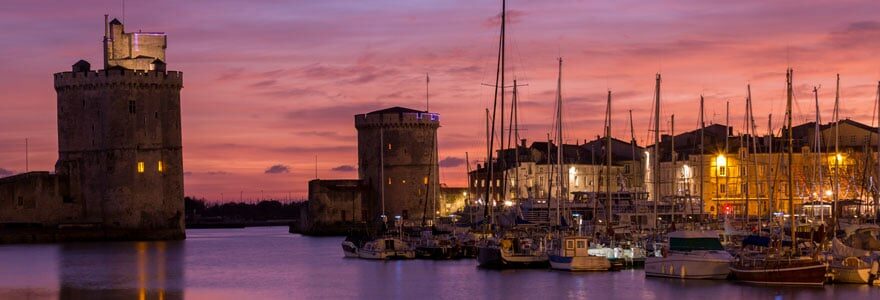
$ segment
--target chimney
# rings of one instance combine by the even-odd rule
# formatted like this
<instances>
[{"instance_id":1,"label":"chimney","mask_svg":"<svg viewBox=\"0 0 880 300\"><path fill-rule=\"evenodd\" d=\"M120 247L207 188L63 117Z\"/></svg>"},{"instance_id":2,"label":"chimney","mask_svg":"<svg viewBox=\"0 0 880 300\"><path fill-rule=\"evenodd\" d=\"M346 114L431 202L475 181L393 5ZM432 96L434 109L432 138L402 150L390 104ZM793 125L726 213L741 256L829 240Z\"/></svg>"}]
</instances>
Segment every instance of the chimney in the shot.
<instances>
[{"instance_id":1,"label":"chimney","mask_svg":"<svg viewBox=\"0 0 880 300\"><path fill-rule=\"evenodd\" d=\"M521 139L520 144L522 148L526 148L526 146L527 140L525 139Z\"/></svg>"}]
</instances>

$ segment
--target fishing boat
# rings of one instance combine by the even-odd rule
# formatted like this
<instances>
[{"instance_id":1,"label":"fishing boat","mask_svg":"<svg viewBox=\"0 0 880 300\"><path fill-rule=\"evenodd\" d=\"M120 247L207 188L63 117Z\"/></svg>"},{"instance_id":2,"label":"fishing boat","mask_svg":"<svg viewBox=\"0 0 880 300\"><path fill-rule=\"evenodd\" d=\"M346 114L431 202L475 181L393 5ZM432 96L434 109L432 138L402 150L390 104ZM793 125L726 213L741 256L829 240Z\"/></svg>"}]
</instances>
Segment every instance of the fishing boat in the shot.
<instances>
[{"instance_id":1,"label":"fishing boat","mask_svg":"<svg viewBox=\"0 0 880 300\"><path fill-rule=\"evenodd\" d=\"M838 262L832 263L830 267L832 276L834 282L839 283L870 284L880 283L880 280L876 280L878 273L878 263L876 260L871 264L857 257L848 257Z\"/></svg>"},{"instance_id":2,"label":"fishing boat","mask_svg":"<svg viewBox=\"0 0 880 300\"><path fill-rule=\"evenodd\" d=\"M415 252L409 244L398 238L392 237L385 237L375 239L364 244L365 245L357 250L358 257L365 259L383 260L392 259L411 259L415 258Z\"/></svg>"},{"instance_id":3,"label":"fishing boat","mask_svg":"<svg viewBox=\"0 0 880 300\"><path fill-rule=\"evenodd\" d=\"M723 249L718 233L711 231L677 231L668 234L669 240L668 248L661 250L661 257L647 257L645 264L645 276L678 278L685 279L726 279L730 272L730 267L733 257Z\"/></svg>"},{"instance_id":4,"label":"fishing boat","mask_svg":"<svg viewBox=\"0 0 880 300\"><path fill-rule=\"evenodd\" d=\"M561 239L555 240L550 254L548 258L552 269L571 271L608 271L611 267L611 263L606 257L593 255L588 254L589 245L589 241L587 237L581 236L566 236Z\"/></svg>"},{"instance_id":5,"label":"fishing boat","mask_svg":"<svg viewBox=\"0 0 880 300\"><path fill-rule=\"evenodd\" d=\"M499 240L491 239L485 240L483 245L478 248L478 253L477 258L479 267L486 268L502 269L511 268L546 268L549 264L549 260L542 244L529 237L523 236L507 236Z\"/></svg>"}]
</instances>

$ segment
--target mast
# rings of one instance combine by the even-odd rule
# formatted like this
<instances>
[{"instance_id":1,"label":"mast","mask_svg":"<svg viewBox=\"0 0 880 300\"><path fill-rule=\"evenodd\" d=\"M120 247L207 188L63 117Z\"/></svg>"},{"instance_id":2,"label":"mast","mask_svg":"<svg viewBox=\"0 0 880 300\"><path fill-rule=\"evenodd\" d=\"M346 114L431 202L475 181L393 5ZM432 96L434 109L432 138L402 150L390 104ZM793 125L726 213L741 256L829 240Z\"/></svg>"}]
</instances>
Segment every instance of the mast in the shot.
<instances>
[{"instance_id":1,"label":"mast","mask_svg":"<svg viewBox=\"0 0 880 300\"><path fill-rule=\"evenodd\" d=\"M757 137L757 129L754 116L753 105L751 94L750 85L748 87L748 113L749 117L748 121L748 125L751 129L750 133L751 145L752 147L750 151L758 152ZM762 223L761 218L761 212L764 206L764 204L759 194L756 192L756 198L758 201L756 209L756 215L758 222L758 228L761 228ZM758 174L758 156L748 153L749 149L747 149L747 153L751 155L751 162L753 165L753 169L755 173L755 178L756 186L759 181ZM747 188L748 186L748 180L747 182Z\"/></svg>"},{"instance_id":2,"label":"mast","mask_svg":"<svg viewBox=\"0 0 880 300\"><path fill-rule=\"evenodd\" d=\"M632 110L629 110L629 120L631 136L630 145L631 143L631 157L633 161L633 165L630 171L630 185L634 185L636 181L635 179L637 171L636 170L637 165L636 160L636 141L634 131L633 121L632 114ZM638 201L634 202L636 219L640 220L640 212ZM641 225L640 221L639 221L638 228L641 229Z\"/></svg>"},{"instance_id":3,"label":"mast","mask_svg":"<svg viewBox=\"0 0 880 300\"><path fill-rule=\"evenodd\" d=\"M775 185L776 181L775 172L771 171L773 164L773 138L772 117L772 113L768 115L768 153L766 173L768 184L768 220L772 222L773 214L776 208L775 197Z\"/></svg>"},{"instance_id":4,"label":"mast","mask_svg":"<svg viewBox=\"0 0 880 300\"><path fill-rule=\"evenodd\" d=\"M700 179L700 219L701 223L704 211L704 202L703 198L704 192L704 161L705 161L704 157L705 153L704 149L705 145L704 140L705 136L704 133L705 129L704 114L704 98L702 94L700 97L700 114L699 118L700 126Z\"/></svg>"},{"instance_id":5,"label":"mast","mask_svg":"<svg viewBox=\"0 0 880 300\"><path fill-rule=\"evenodd\" d=\"M749 207L750 196L749 198L749 170L748 168L749 142L751 130L751 127L749 123L750 118L749 115L750 111L749 110L751 100L750 87L750 83L747 87L746 109L745 116L745 124L746 130L744 138L745 138L744 144L746 148L745 157L742 164L744 168L743 169L744 172L743 177L745 184L743 187L744 201L744 212L745 220L744 227L748 226L750 220Z\"/></svg>"},{"instance_id":6,"label":"mast","mask_svg":"<svg viewBox=\"0 0 880 300\"><path fill-rule=\"evenodd\" d=\"M822 154L821 145L821 134L820 121L821 123L820 115L818 97L818 88L814 86L813 90L815 101L815 135L814 133L816 146L815 144L816 153L814 153L816 166L818 173L818 181L816 185L816 189L817 199L820 204L823 204L822 196L823 192L822 160L821 159ZM820 219L824 222L824 209L820 209Z\"/></svg>"},{"instance_id":7,"label":"mast","mask_svg":"<svg viewBox=\"0 0 880 300\"><path fill-rule=\"evenodd\" d=\"M385 166L384 161L384 153L386 147L384 141L384 131L382 127L380 127L380 171L379 169L380 175L380 179L381 187L380 191L381 213L382 220L384 223L386 219L385 202L385 188L386 182L385 184L384 170Z\"/></svg>"},{"instance_id":8,"label":"mast","mask_svg":"<svg viewBox=\"0 0 880 300\"><path fill-rule=\"evenodd\" d=\"M672 114L670 121L670 154L672 166L671 171L672 176L671 189L673 202L671 208L672 211L670 213L671 220L674 224L675 206L675 201L677 194L677 188L678 182L677 178L678 172L677 167L675 145L675 129L674 114Z\"/></svg>"},{"instance_id":9,"label":"mast","mask_svg":"<svg viewBox=\"0 0 880 300\"><path fill-rule=\"evenodd\" d=\"M660 198L660 188L659 184L660 182L659 165L660 131L660 91L661 77L660 73L656 73L655 94L655 105L654 128L655 132L654 155L654 164L652 172L654 184L653 214L654 230L657 230L658 221L657 206Z\"/></svg>"},{"instance_id":10,"label":"mast","mask_svg":"<svg viewBox=\"0 0 880 300\"><path fill-rule=\"evenodd\" d=\"M787 187L788 204L790 219L790 229L793 253L797 252L796 226L793 196L793 175L792 171L793 155L793 149L792 114L792 105L793 91L792 87L793 75L793 71L790 67L787 71L786 96L786 123L788 139L788 155L787 160L788 182Z\"/></svg>"},{"instance_id":11,"label":"mast","mask_svg":"<svg viewBox=\"0 0 880 300\"><path fill-rule=\"evenodd\" d=\"M607 231L610 236L613 232L612 223L613 216L612 215L612 204L613 206L611 187L611 168L613 151L612 153L611 126L611 90L608 91L606 114L605 139L606 141L605 153L606 159L606 166L605 170L606 178L606 221Z\"/></svg>"},{"instance_id":12,"label":"mast","mask_svg":"<svg viewBox=\"0 0 880 300\"><path fill-rule=\"evenodd\" d=\"M468 189L465 199L465 205L464 209L468 209L468 207L471 207L471 201L470 201L473 191L470 189ZM466 160L466 168L467 174L471 174L471 170L469 160L469 156L468 152L465 152ZM471 211L468 215L470 216L470 224L473 224L473 212L471 209ZM469 185L473 184L473 180L469 175L468 177Z\"/></svg>"},{"instance_id":13,"label":"mast","mask_svg":"<svg viewBox=\"0 0 880 300\"><path fill-rule=\"evenodd\" d=\"M878 143L877 145L878 157L877 161L878 165L878 171L875 177L875 186L877 186L877 182L880 182L880 82L878 82L877 95L877 100L878 106L877 104L878 114ZM875 221L880 220L880 203L880 193L875 193L874 202Z\"/></svg>"},{"instance_id":14,"label":"mast","mask_svg":"<svg viewBox=\"0 0 880 300\"><path fill-rule=\"evenodd\" d=\"M505 64L505 39L506 17L506 0L502 0L501 24L497 62L493 108L491 122L491 132L489 136L487 163L489 165L487 177L488 181L486 190L487 206L491 205L494 206L492 199L490 190L494 180L494 171L493 154L495 135L495 122L499 97L501 98L502 106L501 146L503 147L503 119L504 93L503 88L504 84ZM491 221L494 225L494 209L489 209L491 217ZM502 180L504 176L502 171Z\"/></svg>"},{"instance_id":15,"label":"mast","mask_svg":"<svg viewBox=\"0 0 880 300\"><path fill-rule=\"evenodd\" d=\"M492 212L491 205L490 189L491 183L490 169L489 165L491 164L491 145L489 109L487 107L485 110L485 121L486 143L486 160L483 168L486 173L483 181L484 183L484 198L485 202L484 211L484 220L488 219L490 222L486 222L487 226L487 231L491 226L491 210Z\"/></svg>"},{"instance_id":16,"label":"mast","mask_svg":"<svg viewBox=\"0 0 880 300\"><path fill-rule=\"evenodd\" d=\"M519 170L520 166L519 156L519 146L518 142L520 137L518 131L518 109L517 104L518 100L517 87L517 81L515 78L513 82L512 105L511 112L512 116L510 121L513 127L513 140L515 141L514 146L514 153L515 169L514 173L515 177L514 186L515 190L515 194L516 199L520 198Z\"/></svg>"},{"instance_id":17,"label":"mast","mask_svg":"<svg viewBox=\"0 0 880 300\"><path fill-rule=\"evenodd\" d=\"M559 187L557 191L556 213L556 224L560 226L561 218L560 205L566 195L566 181L563 174L564 165L563 148L564 144L563 139L562 124L562 98L561 87L562 65L562 59L561 56L558 60L558 74L556 108L557 108L556 115L556 128L557 150L557 166L558 182Z\"/></svg>"},{"instance_id":18,"label":"mast","mask_svg":"<svg viewBox=\"0 0 880 300\"><path fill-rule=\"evenodd\" d=\"M832 228L836 229L837 225L837 221L839 216L837 207L839 198L839 180L840 173L839 166L840 162L839 141L839 109L840 87L840 75L837 73L836 79L835 100L833 114L833 118L835 125L834 150L834 167L833 188L832 219ZM866 153L870 153L867 150Z\"/></svg>"}]
</instances>

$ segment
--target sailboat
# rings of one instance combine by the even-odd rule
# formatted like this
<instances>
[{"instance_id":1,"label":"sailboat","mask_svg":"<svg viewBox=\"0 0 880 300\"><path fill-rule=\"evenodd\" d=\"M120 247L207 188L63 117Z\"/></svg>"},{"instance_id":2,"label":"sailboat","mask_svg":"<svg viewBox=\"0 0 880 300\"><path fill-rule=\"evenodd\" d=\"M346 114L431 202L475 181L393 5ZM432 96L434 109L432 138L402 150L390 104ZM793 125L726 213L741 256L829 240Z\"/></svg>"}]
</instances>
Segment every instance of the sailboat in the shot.
<instances>
[{"instance_id":1,"label":"sailboat","mask_svg":"<svg viewBox=\"0 0 880 300\"><path fill-rule=\"evenodd\" d=\"M761 241L758 243L750 243L757 246L762 246L766 251L757 253L744 253L738 256L730 268L731 274L735 280L748 283L776 285L823 285L826 278L827 266L812 257L798 256L797 249L796 222L793 198L792 158L793 154L792 119L792 99L793 95L792 84L793 71L788 68L786 76L786 89L787 99L786 110L788 142L788 154L787 158L788 178L787 192L788 196L788 206L791 232L791 249L786 253L780 252L781 245L772 243L768 237L747 237L743 245L750 244L749 240Z\"/></svg>"},{"instance_id":2,"label":"sailboat","mask_svg":"<svg viewBox=\"0 0 880 300\"><path fill-rule=\"evenodd\" d=\"M580 235L580 222L578 226L577 234L568 234L562 233L551 242L551 251L549 258L551 268L560 270L575 271L605 271L611 269L611 263L608 257L590 254L590 248L589 238ZM608 203L611 203L610 194L610 172L611 157L607 155L606 181L608 199ZM557 99L557 106L560 113L557 117L557 130L561 145L561 94ZM608 149L610 149L610 118L606 119L606 129ZM608 104L606 117L610 117L611 91L608 91ZM610 208L606 208L609 230L611 229L611 212ZM562 61L560 58L560 79L561 77L561 65ZM563 157L559 156L556 160L561 161ZM559 201L562 201L561 196Z\"/></svg>"},{"instance_id":3,"label":"sailboat","mask_svg":"<svg viewBox=\"0 0 880 300\"><path fill-rule=\"evenodd\" d=\"M486 120L492 123L491 131L487 133L487 163L488 167L486 191L486 211L489 216L487 233L490 237L482 241L477 248L477 259L479 267L490 268L524 268L539 267L544 268L549 265L543 239L535 236L541 236L531 229L509 230L497 238L493 237L494 224L494 203L491 190L493 180L492 176L494 164L492 155L494 150L493 146L495 134L495 110L493 110L493 118ZM505 59L506 1L502 1L501 24L499 43L498 62L494 88L495 106L496 109L499 98L501 103L501 142L500 147L504 148L503 119L504 113ZM500 189L503 193L506 182L502 176ZM498 162L504 162L500 158Z\"/></svg>"}]
</instances>

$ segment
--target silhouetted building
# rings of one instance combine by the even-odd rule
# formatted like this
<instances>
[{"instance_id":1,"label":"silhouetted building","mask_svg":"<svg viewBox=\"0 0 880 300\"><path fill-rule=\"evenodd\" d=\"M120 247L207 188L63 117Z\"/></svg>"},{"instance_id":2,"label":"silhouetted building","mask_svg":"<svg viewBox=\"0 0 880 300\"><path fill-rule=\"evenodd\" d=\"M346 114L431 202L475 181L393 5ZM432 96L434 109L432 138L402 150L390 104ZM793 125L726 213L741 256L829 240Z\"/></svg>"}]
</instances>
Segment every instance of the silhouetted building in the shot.
<instances>
[{"instance_id":1,"label":"silhouetted building","mask_svg":"<svg viewBox=\"0 0 880 300\"><path fill-rule=\"evenodd\" d=\"M54 83L57 94L59 155L54 172L31 172L0 179L0 224L7 233L0 235L0 242L32 242L70 240L127 239L185 239L183 221L183 178L180 101L183 73L165 70L165 33L126 33L122 24L117 19L107 23L105 18L105 58L103 70L92 71L88 62L81 60L74 64L71 72L54 73Z\"/></svg>"}]
</instances>

